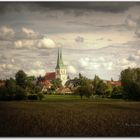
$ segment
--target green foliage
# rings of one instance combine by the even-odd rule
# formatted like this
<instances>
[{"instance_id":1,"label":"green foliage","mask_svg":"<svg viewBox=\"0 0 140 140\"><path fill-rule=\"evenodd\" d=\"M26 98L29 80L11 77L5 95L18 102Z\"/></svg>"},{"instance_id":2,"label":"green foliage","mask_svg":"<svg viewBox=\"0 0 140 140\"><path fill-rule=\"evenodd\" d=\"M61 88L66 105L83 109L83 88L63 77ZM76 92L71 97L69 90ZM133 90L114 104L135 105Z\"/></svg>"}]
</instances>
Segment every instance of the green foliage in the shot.
<instances>
[{"instance_id":1,"label":"green foliage","mask_svg":"<svg viewBox=\"0 0 140 140\"><path fill-rule=\"evenodd\" d=\"M52 80L51 84L52 82L52 87L51 88L52 90L56 90L58 88L62 86L62 82L61 79L58 78L53 80Z\"/></svg>"},{"instance_id":2,"label":"green foliage","mask_svg":"<svg viewBox=\"0 0 140 140\"><path fill-rule=\"evenodd\" d=\"M9 100L9 97L7 93L7 88L5 87L1 87L0 90L0 100L6 101L4 100Z\"/></svg>"},{"instance_id":3,"label":"green foliage","mask_svg":"<svg viewBox=\"0 0 140 140\"><path fill-rule=\"evenodd\" d=\"M23 100L27 99L27 94L26 90L21 87L17 85L16 87L15 100Z\"/></svg>"},{"instance_id":4,"label":"green foliage","mask_svg":"<svg viewBox=\"0 0 140 140\"><path fill-rule=\"evenodd\" d=\"M23 70L19 70L16 74L15 76L16 80L16 84L22 87L23 88L27 87L26 86L26 82L27 78L26 80L27 76L26 74Z\"/></svg>"},{"instance_id":5,"label":"green foliage","mask_svg":"<svg viewBox=\"0 0 140 140\"><path fill-rule=\"evenodd\" d=\"M37 94L29 94L28 96L28 100L38 100L38 98Z\"/></svg>"},{"instance_id":6,"label":"green foliage","mask_svg":"<svg viewBox=\"0 0 140 140\"><path fill-rule=\"evenodd\" d=\"M111 98L117 99L121 99L123 94L122 95L123 91L123 90L122 86L115 86L113 89L113 90L111 94Z\"/></svg>"},{"instance_id":7,"label":"green foliage","mask_svg":"<svg viewBox=\"0 0 140 140\"><path fill-rule=\"evenodd\" d=\"M41 100L45 97L43 93L38 93L38 99Z\"/></svg>"},{"instance_id":8,"label":"green foliage","mask_svg":"<svg viewBox=\"0 0 140 140\"><path fill-rule=\"evenodd\" d=\"M76 92L81 96L79 97L83 98L83 96L88 97L86 98L90 98L90 97L92 94L92 88L89 86L81 86L80 88L79 86Z\"/></svg>"},{"instance_id":9,"label":"green foliage","mask_svg":"<svg viewBox=\"0 0 140 140\"><path fill-rule=\"evenodd\" d=\"M130 68L126 69L121 72L121 76L120 78L123 86L124 94L123 93L124 98L134 100L140 100L140 68Z\"/></svg>"}]
</instances>

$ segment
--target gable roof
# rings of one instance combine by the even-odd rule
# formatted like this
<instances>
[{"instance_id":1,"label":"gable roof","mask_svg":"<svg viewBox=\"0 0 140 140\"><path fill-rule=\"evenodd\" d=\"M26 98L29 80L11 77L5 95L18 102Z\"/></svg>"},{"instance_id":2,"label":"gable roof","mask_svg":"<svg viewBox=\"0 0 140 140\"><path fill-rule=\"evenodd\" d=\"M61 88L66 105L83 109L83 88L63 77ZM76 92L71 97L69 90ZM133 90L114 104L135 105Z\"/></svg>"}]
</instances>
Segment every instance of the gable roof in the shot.
<instances>
[{"instance_id":1,"label":"gable roof","mask_svg":"<svg viewBox=\"0 0 140 140\"><path fill-rule=\"evenodd\" d=\"M45 74L45 79L48 80L54 80L56 77L56 73L54 72L50 72Z\"/></svg>"}]
</instances>

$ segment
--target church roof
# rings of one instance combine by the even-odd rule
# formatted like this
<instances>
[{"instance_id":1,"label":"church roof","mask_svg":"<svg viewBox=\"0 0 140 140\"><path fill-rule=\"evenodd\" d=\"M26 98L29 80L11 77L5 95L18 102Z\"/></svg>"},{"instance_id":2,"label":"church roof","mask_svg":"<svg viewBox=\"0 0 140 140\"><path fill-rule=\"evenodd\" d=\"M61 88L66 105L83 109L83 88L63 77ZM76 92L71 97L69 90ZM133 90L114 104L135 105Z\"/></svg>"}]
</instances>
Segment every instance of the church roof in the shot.
<instances>
[{"instance_id":1,"label":"church roof","mask_svg":"<svg viewBox=\"0 0 140 140\"><path fill-rule=\"evenodd\" d=\"M62 49L59 50L58 48L58 53L57 62L56 69L65 68L65 66L63 62L62 53Z\"/></svg>"},{"instance_id":2,"label":"church roof","mask_svg":"<svg viewBox=\"0 0 140 140\"><path fill-rule=\"evenodd\" d=\"M56 77L56 73L54 72L50 72L45 74L45 79L48 80L54 80Z\"/></svg>"}]
</instances>

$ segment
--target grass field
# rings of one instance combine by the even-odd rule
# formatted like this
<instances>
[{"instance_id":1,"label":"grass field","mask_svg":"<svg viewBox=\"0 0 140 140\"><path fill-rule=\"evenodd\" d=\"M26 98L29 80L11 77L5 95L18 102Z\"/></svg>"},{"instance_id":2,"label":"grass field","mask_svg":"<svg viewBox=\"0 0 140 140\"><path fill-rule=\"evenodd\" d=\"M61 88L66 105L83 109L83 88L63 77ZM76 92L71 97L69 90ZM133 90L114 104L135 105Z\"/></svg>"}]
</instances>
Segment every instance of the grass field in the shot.
<instances>
[{"instance_id":1,"label":"grass field","mask_svg":"<svg viewBox=\"0 0 140 140\"><path fill-rule=\"evenodd\" d=\"M119 100L99 99L85 99L81 100L79 96L63 95L59 95L55 96L51 95L46 97L44 101L22 101L0 102L0 136L53 136L53 137L57 136L61 136L61 137L65 136L69 137L71 136L78 137L86 136L84 137L97 136L140 136L140 102L131 102Z\"/></svg>"}]
</instances>

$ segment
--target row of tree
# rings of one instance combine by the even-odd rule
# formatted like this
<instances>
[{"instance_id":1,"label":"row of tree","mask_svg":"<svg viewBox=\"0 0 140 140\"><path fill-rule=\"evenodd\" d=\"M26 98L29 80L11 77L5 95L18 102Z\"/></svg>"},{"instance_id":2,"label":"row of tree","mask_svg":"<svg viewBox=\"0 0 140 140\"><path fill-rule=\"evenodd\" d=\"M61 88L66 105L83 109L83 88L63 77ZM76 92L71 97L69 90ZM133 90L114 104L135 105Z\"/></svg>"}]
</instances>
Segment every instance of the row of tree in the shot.
<instances>
[{"instance_id":1,"label":"row of tree","mask_svg":"<svg viewBox=\"0 0 140 140\"><path fill-rule=\"evenodd\" d=\"M79 78L75 78L74 80L76 81L76 86L78 87L75 93L80 95L81 97L85 96L89 98L92 96L98 95L99 96L105 98L103 97L113 98L120 99L118 98L133 100L140 100L140 68L129 68L124 70L123 70L120 75L120 82L123 84L120 86L113 86L108 83L107 83L102 80L96 75L95 76L93 80L89 79L85 77L80 74L79 73Z\"/></svg>"},{"instance_id":2,"label":"row of tree","mask_svg":"<svg viewBox=\"0 0 140 140\"><path fill-rule=\"evenodd\" d=\"M74 94L77 94L81 96L82 99L84 96L88 98L98 96L105 98L120 98L134 100L140 100L140 68L129 68L124 70L123 70L120 75L120 82L123 84L120 86L113 86L99 78L99 76L95 75L94 79L92 80L80 74L78 78L77 77L73 79L73 83L76 90L74 90ZM31 100L31 99L35 100L39 99L41 100L44 96L45 95L41 92L42 88L37 84L41 77L37 78L33 77L35 76L27 76L27 74L23 71L21 70L16 73L15 78L16 79L11 78L4 81L5 82L5 86L1 86L0 89L0 100L22 100L27 99ZM61 81L60 79L56 79L51 81L52 85L52 86L50 90L54 92L57 88L61 87Z\"/></svg>"},{"instance_id":3,"label":"row of tree","mask_svg":"<svg viewBox=\"0 0 140 140\"><path fill-rule=\"evenodd\" d=\"M121 98L122 96L122 87L120 86L111 86L111 84L104 82L101 78L100 80L99 76L95 75L94 79L92 80L85 77L80 74L79 73L79 78L74 80L77 80L78 84L77 82L78 87L76 91L75 89L75 93L80 95L81 97L86 96L88 98L92 97L90 96L95 96L95 95L105 98L105 97L116 98Z\"/></svg>"},{"instance_id":4,"label":"row of tree","mask_svg":"<svg viewBox=\"0 0 140 140\"><path fill-rule=\"evenodd\" d=\"M15 76L15 79L11 78L4 81L5 82L5 86L2 86L0 89L0 100L22 100L29 99L29 100L31 99L35 100L39 99L41 100L43 98L43 94L41 93L41 89L40 87L36 85L35 78L34 76L27 76L27 74L23 71L21 70L17 72Z\"/></svg>"}]
</instances>

